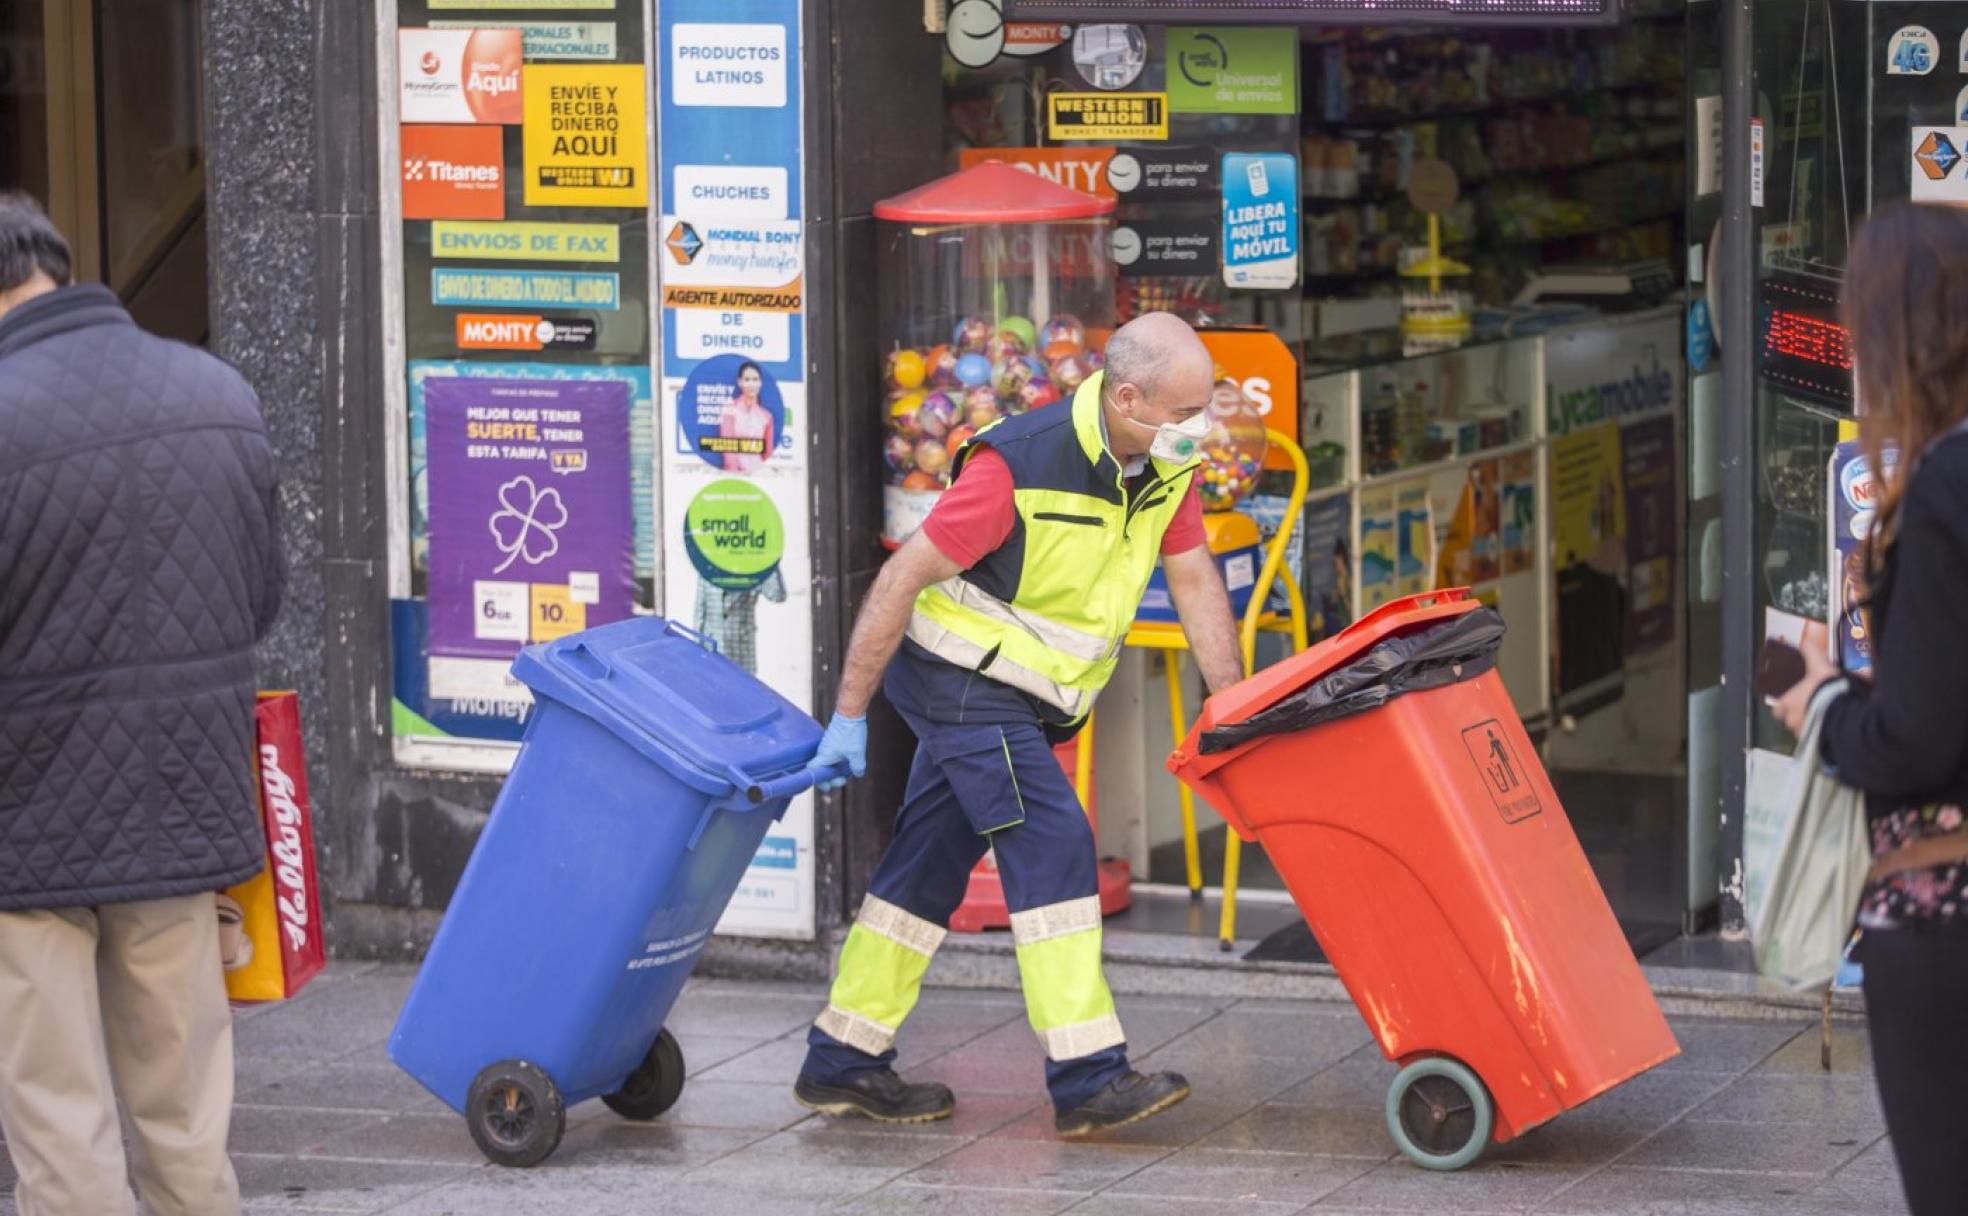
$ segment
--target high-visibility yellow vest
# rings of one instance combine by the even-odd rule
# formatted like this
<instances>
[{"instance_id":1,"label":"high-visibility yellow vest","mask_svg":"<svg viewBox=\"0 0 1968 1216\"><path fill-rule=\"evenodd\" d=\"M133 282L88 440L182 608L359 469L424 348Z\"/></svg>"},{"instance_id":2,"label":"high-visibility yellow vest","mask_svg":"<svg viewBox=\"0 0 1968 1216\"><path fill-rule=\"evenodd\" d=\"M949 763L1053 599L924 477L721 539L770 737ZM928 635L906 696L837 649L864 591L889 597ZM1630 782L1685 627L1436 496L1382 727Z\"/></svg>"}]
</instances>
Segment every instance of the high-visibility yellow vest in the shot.
<instances>
[{"instance_id":1,"label":"high-visibility yellow vest","mask_svg":"<svg viewBox=\"0 0 1968 1216\"><path fill-rule=\"evenodd\" d=\"M1013 481L1018 519L1005 543L962 574L925 589L917 598L907 636L940 658L1021 690L1075 723L1084 718L1111 675L1160 551L1161 541L1191 483L1197 463L1176 464L1150 459L1147 482L1128 494L1122 467L1103 441L1100 395L1104 374L1095 373L1078 388L1069 408L1047 407L993 424L978 433L956 456L956 473L978 445L988 446L1007 461Z\"/></svg>"}]
</instances>

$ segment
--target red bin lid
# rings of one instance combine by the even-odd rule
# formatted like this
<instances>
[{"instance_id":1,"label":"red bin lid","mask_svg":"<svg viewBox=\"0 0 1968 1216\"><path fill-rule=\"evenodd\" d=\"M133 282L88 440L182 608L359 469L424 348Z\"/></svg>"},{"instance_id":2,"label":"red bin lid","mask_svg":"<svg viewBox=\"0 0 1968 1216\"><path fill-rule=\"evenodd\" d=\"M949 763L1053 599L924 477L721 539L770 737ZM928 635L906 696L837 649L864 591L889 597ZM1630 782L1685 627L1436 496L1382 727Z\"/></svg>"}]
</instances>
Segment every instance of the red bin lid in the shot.
<instances>
[{"instance_id":1,"label":"red bin lid","mask_svg":"<svg viewBox=\"0 0 1968 1216\"><path fill-rule=\"evenodd\" d=\"M877 203L874 208L876 218L903 222L945 224L992 222L1024 223L1093 218L1113 213L1116 202L1077 191L1001 161L989 160Z\"/></svg>"},{"instance_id":2,"label":"red bin lid","mask_svg":"<svg viewBox=\"0 0 1968 1216\"><path fill-rule=\"evenodd\" d=\"M1484 606L1465 588L1450 588L1406 597L1386 603L1327 640L1262 670L1231 688L1208 698L1196 724L1167 762L1171 772L1193 763L1196 774L1205 775L1265 740L1255 740L1225 752L1204 756L1195 747L1203 732L1228 724L1242 722L1356 658L1389 637L1426 624L1477 610Z\"/></svg>"}]
</instances>

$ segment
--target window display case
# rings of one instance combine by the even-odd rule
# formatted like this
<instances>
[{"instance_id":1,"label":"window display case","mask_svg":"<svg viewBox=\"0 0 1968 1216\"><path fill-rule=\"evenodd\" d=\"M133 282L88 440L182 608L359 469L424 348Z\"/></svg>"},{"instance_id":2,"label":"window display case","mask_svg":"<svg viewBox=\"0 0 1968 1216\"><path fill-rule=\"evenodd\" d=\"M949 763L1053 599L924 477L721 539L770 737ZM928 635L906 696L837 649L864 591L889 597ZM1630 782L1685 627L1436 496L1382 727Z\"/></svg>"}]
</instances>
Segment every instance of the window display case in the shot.
<instances>
[{"instance_id":1,"label":"window display case","mask_svg":"<svg viewBox=\"0 0 1968 1216\"><path fill-rule=\"evenodd\" d=\"M1623 693L1630 658L1659 651L1678 635L1679 434L1685 384L1677 350L1681 310L1669 307L1619 316L1590 315L1540 334L1487 322L1460 348L1410 357L1364 357L1388 347L1364 334L1312 350L1301 413L1301 441L1314 461L1313 494L1305 510L1305 586L1314 636L1326 636L1391 598L1444 586L1470 585L1512 624L1498 666L1520 712L1533 725L1546 725L1554 715L1581 715ZM1604 589L1603 602L1586 603L1591 588Z\"/></svg>"},{"instance_id":2,"label":"window display case","mask_svg":"<svg viewBox=\"0 0 1968 1216\"><path fill-rule=\"evenodd\" d=\"M882 223L878 292L886 421L884 543L898 546L917 530L950 478L954 456L974 433L999 419L1067 400L1098 367L1114 315L1113 262L1108 252L1113 202L1048 182L993 159L876 204L875 215Z\"/></svg>"}]
</instances>

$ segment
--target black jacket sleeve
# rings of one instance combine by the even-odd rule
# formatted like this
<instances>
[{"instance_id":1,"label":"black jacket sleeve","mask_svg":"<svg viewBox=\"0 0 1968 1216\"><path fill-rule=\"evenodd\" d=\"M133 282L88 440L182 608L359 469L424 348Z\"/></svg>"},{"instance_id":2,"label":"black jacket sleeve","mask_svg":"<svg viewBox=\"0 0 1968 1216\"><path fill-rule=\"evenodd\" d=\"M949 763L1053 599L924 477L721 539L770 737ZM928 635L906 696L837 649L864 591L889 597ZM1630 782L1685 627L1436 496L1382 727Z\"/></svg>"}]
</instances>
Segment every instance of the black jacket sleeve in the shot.
<instances>
[{"instance_id":1,"label":"black jacket sleeve","mask_svg":"<svg viewBox=\"0 0 1968 1216\"><path fill-rule=\"evenodd\" d=\"M1878 799L1910 799L1936 795L1951 786L1968 762L1968 636L1963 633L1968 611L1968 516L1961 510L1959 478L1968 465L1968 440L1953 440L1923 463L1909 488L1896 545L1888 615L1879 632L1872 687L1855 681L1856 689L1827 708L1820 751L1842 781Z\"/></svg>"}]
</instances>

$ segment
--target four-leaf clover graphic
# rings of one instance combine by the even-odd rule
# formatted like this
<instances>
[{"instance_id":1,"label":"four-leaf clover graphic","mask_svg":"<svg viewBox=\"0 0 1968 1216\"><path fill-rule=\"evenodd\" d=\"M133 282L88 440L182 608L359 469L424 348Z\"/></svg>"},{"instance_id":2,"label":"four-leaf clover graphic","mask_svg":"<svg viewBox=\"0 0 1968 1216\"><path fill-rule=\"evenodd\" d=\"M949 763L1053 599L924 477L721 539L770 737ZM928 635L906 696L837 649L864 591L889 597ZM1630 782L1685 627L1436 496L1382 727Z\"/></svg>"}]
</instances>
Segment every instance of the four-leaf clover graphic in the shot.
<instances>
[{"instance_id":1,"label":"four-leaf clover graphic","mask_svg":"<svg viewBox=\"0 0 1968 1216\"><path fill-rule=\"evenodd\" d=\"M498 550L506 557L493 573L502 573L522 558L528 565L536 565L555 555L559 549L558 530L568 523L568 512L556 488L539 489L530 476L521 475L501 485L498 492L499 509L488 518L488 525Z\"/></svg>"}]
</instances>

